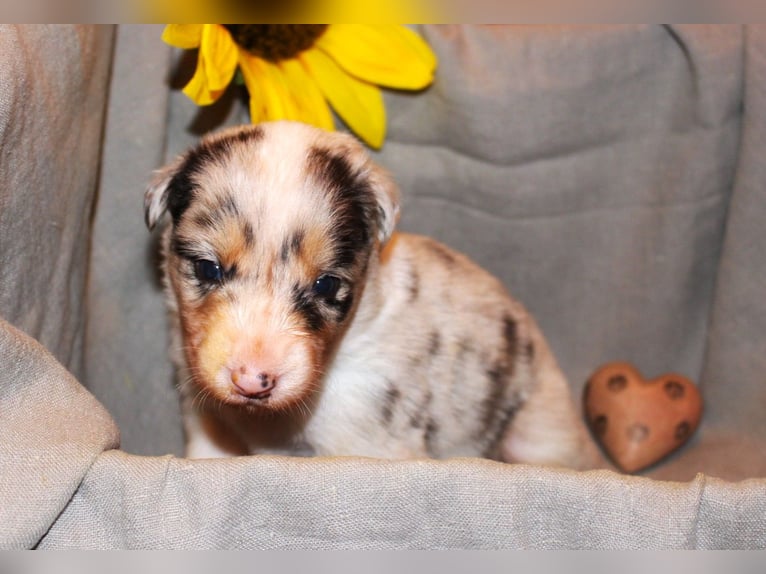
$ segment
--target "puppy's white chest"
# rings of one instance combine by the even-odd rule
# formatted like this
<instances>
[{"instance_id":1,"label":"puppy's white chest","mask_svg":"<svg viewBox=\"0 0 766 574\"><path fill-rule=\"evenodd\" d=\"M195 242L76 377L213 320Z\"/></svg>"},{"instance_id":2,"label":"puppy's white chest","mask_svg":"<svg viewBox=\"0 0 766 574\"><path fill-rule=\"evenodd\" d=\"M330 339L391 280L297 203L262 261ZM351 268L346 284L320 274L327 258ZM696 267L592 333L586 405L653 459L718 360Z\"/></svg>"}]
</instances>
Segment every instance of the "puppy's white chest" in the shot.
<instances>
[{"instance_id":1,"label":"puppy's white chest","mask_svg":"<svg viewBox=\"0 0 766 574\"><path fill-rule=\"evenodd\" d=\"M305 438L318 454L375 456L393 458L399 458L413 455L412 449L398 441L392 441L389 431L382 422L387 381L384 367L372 356L358 355L354 357L344 357L336 362L324 381L324 388L312 416L305 429Z\"/></svg>"}]
</instances>

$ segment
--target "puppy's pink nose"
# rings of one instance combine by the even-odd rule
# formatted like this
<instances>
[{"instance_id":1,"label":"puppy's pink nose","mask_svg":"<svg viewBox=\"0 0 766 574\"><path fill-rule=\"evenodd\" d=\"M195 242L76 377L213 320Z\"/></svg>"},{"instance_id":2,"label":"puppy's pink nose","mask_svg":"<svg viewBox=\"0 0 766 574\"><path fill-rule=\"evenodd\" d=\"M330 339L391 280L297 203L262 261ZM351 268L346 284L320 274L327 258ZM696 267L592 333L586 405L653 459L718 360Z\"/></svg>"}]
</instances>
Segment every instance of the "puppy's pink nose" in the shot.
<instances>
[{"instance_id":1,"label":"puppy's pink nose","mask_svg":"<svg viewBox=\"0 0 766 574\"><path fill-rule=\"evenodd\" d=\"M251 370L244 366L231 371L231 380L237 393L248 398L265 398L269 396L277 383L277 376L272 373L255 369Z\"/></svg>"}]
</instances>

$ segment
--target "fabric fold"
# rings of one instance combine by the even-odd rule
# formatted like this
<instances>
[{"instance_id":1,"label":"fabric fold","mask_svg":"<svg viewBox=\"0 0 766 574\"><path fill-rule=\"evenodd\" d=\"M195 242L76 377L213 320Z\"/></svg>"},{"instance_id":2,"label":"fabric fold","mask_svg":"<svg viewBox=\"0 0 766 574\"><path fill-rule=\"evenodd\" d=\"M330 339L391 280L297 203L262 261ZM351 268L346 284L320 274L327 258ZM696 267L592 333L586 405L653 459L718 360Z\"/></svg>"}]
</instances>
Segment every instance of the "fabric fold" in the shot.
<instances>
[{"instance_id":1,"label":"fabric fold","mask_svg":"<svg viewBox=\"0 0 766 574\"><path fill-rule=\"evenodd\" d=\"M41 345L0 318L0 355L3 367L0 371L0 502L0 549L26 549L34 547L67 505L94 461L101 452L119 447L119 432L111 417L89 392Z\"/></svg>"},{"instance_id":2,"label":"fabric fold","mask_svg":"<svg viewBox=\"0 0 766 574\"><path fill-rule=\"evenodd\" d=\"M40 544L40 548L135 549L641 549L753 548L766 546L766 481L731 483L701 475L688 482L670 482L621 475L607 470L582 472L470 459L392 461L351 457L315 458L260 456L195 461L170 457L141 457L114 450L99 457L70 504Z\"/></svg>"}]
</instances>

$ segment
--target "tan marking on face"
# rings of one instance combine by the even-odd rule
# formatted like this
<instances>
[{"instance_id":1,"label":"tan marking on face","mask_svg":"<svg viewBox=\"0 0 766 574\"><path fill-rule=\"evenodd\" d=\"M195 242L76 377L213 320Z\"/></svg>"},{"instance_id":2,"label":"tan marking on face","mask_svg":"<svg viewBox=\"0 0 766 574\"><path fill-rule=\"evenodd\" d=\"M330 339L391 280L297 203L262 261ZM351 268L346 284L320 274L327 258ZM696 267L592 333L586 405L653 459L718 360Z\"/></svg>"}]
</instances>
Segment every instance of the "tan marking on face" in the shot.
<instances>
[{"instance_id":1,"label":"tan marking on face","mask_svg":"<svg viewBox=\"0 0 766 574\"><path fill-rule=\"evenodd\" d=\"M210 242L215 245L219 260L223 267L228 270L235 267L239 269L240 265L248 261L249 253L251 249L246 240L245 235L242 229L242 222L234 218L227 218L220 229L216 229L214 234L211 234Z\"/></svg>"},{"instance_id":2,"label":"tan marking on face","mask_svg":"<svg viewBox=\"0 0 766 574\"><path fill-rule=\"evenodd\" d=\"M297 265L301 270L303 276L310 280L315 279L321 272L326 271L331 262L332 250L332 245L328 238L327 233L324 229L311 228L304 236L301 248L294 260L289 262L290 265Z\"/></svg>"},{"instance_id":3,"label":"tan marking on face","mask_svg":"<svg viewBox=\"0 0 766 574\"><path fill-rule=\"evenodd\" d=\"M198 381L204 382L205 386L222 400L229 395L230 388L229 381L222 380L220 376L221 370L227 361L230 347L235 335L226 321L226 308L222 305L212 305L208 304L195 313L196 317L188 317L185 323L189 341L198 341L197 345L191 345L188 350L190 363L194 368L194 372Z\"/></svg>"},{"instance_id":4,"label":"tan marking on face","mask_svg":"<svg viewBox=\"0 0 766 574\"><path fill-rule=\"evenodd\" d=\"M297 326L299 318L278 305L252 304L233 303L226 297L212 292L199 305L187 305L181 315L186 345L186 356L196 383L220 401L241 404L246 402L236 391L232 381L232 374L243 372L246 367L264 370L279 377L279 381L268 402L258 403L253 406L272 408L285 408L306 398L317 385L318 375L321 371L321 360L324 350L323 341L306 336Z\"/></svg>"}]
</instances>

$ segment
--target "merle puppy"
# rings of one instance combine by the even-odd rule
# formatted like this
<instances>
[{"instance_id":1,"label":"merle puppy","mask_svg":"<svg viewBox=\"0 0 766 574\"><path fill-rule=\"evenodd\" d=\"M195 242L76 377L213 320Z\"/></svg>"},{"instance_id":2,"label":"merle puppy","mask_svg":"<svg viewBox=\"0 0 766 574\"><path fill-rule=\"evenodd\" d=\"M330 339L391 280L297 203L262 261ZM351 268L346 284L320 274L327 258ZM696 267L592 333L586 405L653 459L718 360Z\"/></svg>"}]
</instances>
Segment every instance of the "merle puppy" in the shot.
<instances>
[{"instance_id":1,"label":"merle puppy","mask_svg":"<svg viewBox=\"0 0 766 574\"><path fill-rule=\"evenodd\" d=\"M164 276L173 326L173 357L179 372L190 458L266 452L329 455L359 455L396 458L419 457L483 456L505 461L588 467L594 462L594 450L570 395L569 387L534 320L497 280L462 255L426 237L393 232L398 215L398 191L390 176L373 163L355 138L286 121L229 129L202 139L199 144L158 173L145 195L146 224L151 228L168 212L162 238Z\"/></svg>"}]
</instances>

